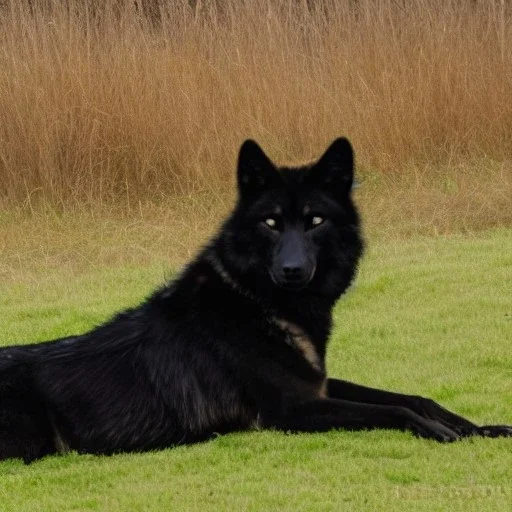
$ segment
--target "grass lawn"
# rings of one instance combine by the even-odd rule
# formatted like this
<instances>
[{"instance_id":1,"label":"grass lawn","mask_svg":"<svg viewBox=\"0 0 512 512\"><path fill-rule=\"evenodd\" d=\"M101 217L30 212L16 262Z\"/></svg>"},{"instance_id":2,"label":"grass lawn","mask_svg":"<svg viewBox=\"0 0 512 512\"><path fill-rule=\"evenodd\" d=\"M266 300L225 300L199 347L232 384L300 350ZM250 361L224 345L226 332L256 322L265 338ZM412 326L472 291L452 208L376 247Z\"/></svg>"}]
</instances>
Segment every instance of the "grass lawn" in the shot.
<instances>
[{"instance_id":1,"label":"grass lawn","mask_svg":"<svg viewBox=\"0 0 512 512\"><path fill-rule=\"evenodd\" d=\"M271 432L240 433L221 437L207 443L146 454L100 457L71 455L51 457L28 466L17 460L0 463L0 511L125 510L129 511L194 510L418 510L485 511L506 510L512 501L512 439L478 439L443 445L396 431L294 435ZM330 374L374 386L429 396L479 423L512 423L512 230L500 229L474 235L382 240L370 246L355 286L337 306L328 362ZM82 332L107 318L118 309L139 302L164 276L165 261L148 265L79 266L47 267L43 259L19 280L2 273L2 257L0 251L0 328L2 344L22 343Z\"/></svg>"}]
</instances>

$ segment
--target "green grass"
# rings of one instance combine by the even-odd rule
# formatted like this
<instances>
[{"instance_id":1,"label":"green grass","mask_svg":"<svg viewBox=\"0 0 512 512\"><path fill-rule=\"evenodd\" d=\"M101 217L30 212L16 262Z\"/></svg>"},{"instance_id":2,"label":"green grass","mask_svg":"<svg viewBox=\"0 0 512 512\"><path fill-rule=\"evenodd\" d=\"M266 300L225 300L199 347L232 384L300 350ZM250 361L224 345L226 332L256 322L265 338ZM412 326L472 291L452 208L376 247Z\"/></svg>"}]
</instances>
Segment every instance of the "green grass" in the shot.
<instances>
[{"instance_id":1,"label":"green grass","mask_svg":"<svg viewBox=\"0 0 512 512\"><path fill-rule=\"evenodd\" d=\"M477 439L446 445L419 439L405 433L386 431L293 435L271 432L241 433L220 437L208 443L138 455L129 454L110 457L77 456L51 457L26 467L19 461L0 462L0 511L125 510L323 510L422 510L483 511L506 510L512 500L512 439ZM379 242L369 248L356 285L338 305L328 361L330 374L375 386L431 396L448 407L480 423L512 423L512 230L501 229L470 236L435 237ZM139 302L164 276L164 262L150 267L101 267L73 272L73 266L49 270L42 260L40 267L22 280L5 279L0 298L0 330L3 344L20 343L80 332L104 320L117 309Z\"/></svg>"}]
</instances>

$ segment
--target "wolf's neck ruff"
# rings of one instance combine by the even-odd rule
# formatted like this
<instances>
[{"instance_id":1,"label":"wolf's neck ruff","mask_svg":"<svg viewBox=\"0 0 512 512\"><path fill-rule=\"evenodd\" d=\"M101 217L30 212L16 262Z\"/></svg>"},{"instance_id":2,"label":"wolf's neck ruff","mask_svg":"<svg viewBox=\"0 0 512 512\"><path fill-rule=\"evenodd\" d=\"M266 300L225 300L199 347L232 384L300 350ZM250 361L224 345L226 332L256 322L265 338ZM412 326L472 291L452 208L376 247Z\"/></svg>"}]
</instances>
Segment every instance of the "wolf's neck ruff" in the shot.
<instances>
[{"instance_id":1,"label":"wolf's neck ruff","mask_svg":"<svg viewBox=\"0 0 512 512\"><path fill-rule=\"evenodd\" d=\"M317 371L324 372L324 367L323 362L313 342L304 329L295 323L281 317L269 316L267 321L285 333L285 339L286 343L302 354L305 360ZM262 299L259 299L239 283L227 270L212 248L206 252L205 258L225 284L229 286L236 292L256 302L260 303Z\"/></svg>"},{"instance_id":2,"label":"wolf's neck ruff","mask_svg":"<svg viewBox=\"0 0 512 512\"><path fill-rule=\"evenodd\" d=\"M222 280L226 284L235 291L248 298L256 302L259 302L256 296L252 294L249 290L243 287L228 271L218 256L213 248L209 248L205 254L205 260L210 264L213 269Z\"/></svg>"}]
</instances>

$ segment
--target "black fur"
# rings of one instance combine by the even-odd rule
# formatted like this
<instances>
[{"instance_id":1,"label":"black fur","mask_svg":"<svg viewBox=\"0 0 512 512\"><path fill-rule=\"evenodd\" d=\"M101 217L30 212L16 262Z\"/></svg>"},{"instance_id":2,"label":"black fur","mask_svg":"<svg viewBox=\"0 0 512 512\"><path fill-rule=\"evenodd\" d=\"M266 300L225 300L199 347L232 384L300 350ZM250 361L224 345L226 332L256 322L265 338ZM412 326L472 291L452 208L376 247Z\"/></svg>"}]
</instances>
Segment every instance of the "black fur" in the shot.
<instances>
[{"instance_id":1,"label":"black fur","mask_svg":"<svg viewBox=\"0 0 512 512\"><path fill-rule=\"evenodd\" d=\"M325 351L331 328L331 309L353 280L362 249L358 215L351 198L354 166L352 148L346 139L337 139L316 163L297 168L276 168L254 141L245 141L240 151L238 166L239 199L237 205L216 236L175 281L164 286L139 307L125 311L89 333L44 343L0 349L0 459L19 456L28 462L48 454L72 449L82 453L109 454L124 451L143 451L207 439L214 434L253 428L274 428L295 431L323 431L335 428L355 429L380 428L409 429L421 436L448 442L468 435L512 435L511 426L479 427L424 398L370 389L325 376Z\"/></svg>"}]
</instances>

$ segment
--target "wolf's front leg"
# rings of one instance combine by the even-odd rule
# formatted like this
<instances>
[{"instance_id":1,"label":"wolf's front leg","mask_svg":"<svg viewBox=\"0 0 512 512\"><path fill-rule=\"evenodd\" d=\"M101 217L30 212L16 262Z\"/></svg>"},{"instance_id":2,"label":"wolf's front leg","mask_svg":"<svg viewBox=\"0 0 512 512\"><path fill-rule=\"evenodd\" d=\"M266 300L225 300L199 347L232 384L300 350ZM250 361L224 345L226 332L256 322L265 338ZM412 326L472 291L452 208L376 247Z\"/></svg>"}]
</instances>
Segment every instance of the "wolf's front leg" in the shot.
<instances>
[{"instance_id":1,"label":"wolf's front leg","mask_svg":"<svg viewBox=\"0 0 512 512\"><path fill-rule=\"evenodd\" d=\"M458 433L437 421L422 417L408 408L399 406L367 404L329 398L317 400L292 406L279 418L268 421L267 425L283 430L298 432L321 432L336 429L356 430L377 429L381 428L388 429L409 430L421 437L447 442L459 439Z\"/></svg>"},{"instance_id":2,"label":"wolf's front leg","mask_svg":"<svg viewBox=\"0 0 512 512\"><path fill-rule=\"evenodd\" d=\"M438 422L456 432L459 436L464 437L475 435L489 437L512 436L512 426L500 425L492 425L480 427L466 419L444 408L433 400L419 396L401 394L367 387L337 379L328 379L328 396L331 398L347 400L362 403L406 407L423 418Z\"/></svg>"}]
</instances>

